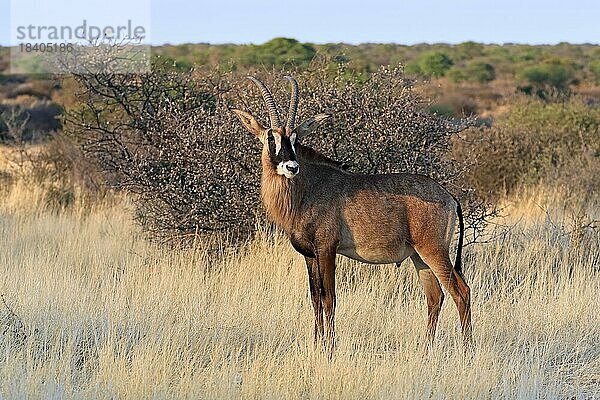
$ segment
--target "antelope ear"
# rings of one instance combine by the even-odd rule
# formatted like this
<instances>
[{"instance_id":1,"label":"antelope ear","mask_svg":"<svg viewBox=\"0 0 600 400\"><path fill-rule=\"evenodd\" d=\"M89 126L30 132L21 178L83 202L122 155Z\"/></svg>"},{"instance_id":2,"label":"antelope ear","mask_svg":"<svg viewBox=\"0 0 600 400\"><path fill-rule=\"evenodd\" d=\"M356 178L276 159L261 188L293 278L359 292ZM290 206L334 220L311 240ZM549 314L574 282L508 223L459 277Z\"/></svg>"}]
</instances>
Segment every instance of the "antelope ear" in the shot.
<instances>
[{"instance_id":1,"label":"antelope ear","mask_svg":"<svg viewBox=\"0 0 600 400\"><path fill-rule=\"evenodd\" d=\"M247 112L236 109L232 109L232 110L248 131L252 133L256 136L264 143L264 136L268 128L263 127L256 119L256 118Z\"/></svg>"},{"instance_id":2,"label":"antelope ear","mask_svg":"<svg viewBox=\"0 0 600 400\"><path fill-rule=\"evenodd\" d=\"M293 130L296 132L298 139L309 134L313 131L317 129L324 121L332 116L325 114L319 114L309 118L304 121Z\"/></svg>"}]
</instances>

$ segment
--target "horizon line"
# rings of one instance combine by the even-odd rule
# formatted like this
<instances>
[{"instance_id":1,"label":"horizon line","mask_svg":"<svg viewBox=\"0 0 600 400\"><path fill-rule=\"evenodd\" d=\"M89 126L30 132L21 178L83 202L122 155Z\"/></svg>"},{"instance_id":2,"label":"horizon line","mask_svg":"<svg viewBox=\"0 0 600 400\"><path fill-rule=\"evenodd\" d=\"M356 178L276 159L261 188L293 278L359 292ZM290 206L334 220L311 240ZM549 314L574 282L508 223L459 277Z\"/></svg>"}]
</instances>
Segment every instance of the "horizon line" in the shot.
<instances>
[{"instance_id":1,"label":"horizon line","mask_svg":"<svg viewBox=\"0 0 600 400\"><path fill-rule=\"evenodd\" d=\"M594 42L571 42L567 41L547 42L488 42L472 40L468 40L457 42L432 42L428 41L407 43L390 41L372 41L356 42L334 41L303 41L292 37L282 36L276 36L261 43L249 42L210 42L196 41L198 42L187 41L175 42L165 41L161 43L156 43L143 44L153 47L191 45L224 46L227 45L246 46L253 45L259 46L278 38L291 39L303 43L315 45L327 45L329 44L355 46L366 45L392 45L412 47L413 46L432 46L439 45L454 46L466 43L474 43L486 46L510 46L514 45L535 46L555 46L563 44L578 46L600 46L600 41ZM13 45L4 43L0 43L0 48L18 46L18 44Z\"/></svg>"}]
</instances>

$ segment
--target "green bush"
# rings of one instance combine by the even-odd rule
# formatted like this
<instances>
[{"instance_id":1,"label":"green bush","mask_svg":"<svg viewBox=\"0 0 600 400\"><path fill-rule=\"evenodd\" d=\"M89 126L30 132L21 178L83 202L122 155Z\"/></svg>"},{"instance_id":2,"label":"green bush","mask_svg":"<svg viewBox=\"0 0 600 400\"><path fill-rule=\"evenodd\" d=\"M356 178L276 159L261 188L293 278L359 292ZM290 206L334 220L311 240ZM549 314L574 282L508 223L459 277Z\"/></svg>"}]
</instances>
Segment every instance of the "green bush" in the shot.
<instances>
[{"instance_id":1,"label":"green bush","mask_svg":"<svg viewBox=\"0 0 600 400\"><path fill-rule=\"evenodd\" d=\"M591 71L594 76L596 84L600 84L600 60L592 60L588 65L589 70Z\"/></svg>"},{"instance_id":2,"label":"green bush","mask_svg":"<svg viewBox=\"0 0 600 400\"><path fill-rule=\"evenodd\" d=\"M466 77L464 72L464 68L458 67L459 66L454 66L448 71L446 75L451 82L456 83L460 83L466 80Z\"/></svg>"},{"instance_id":3,"label":"green bush","mask_svg":"<svg viewBox=\"0 0 600 400\"><path fill-rule=\"evenodd\" d=\"M452 67L453 61L445 53L437 51L422 54L415 60L406 64L406 72L429 77L441 77L445 75L448 70Z\"/></svg>"},{"instance_id":4,"label":"green bush","mask_svg":"<svg viewBox=\"0 0 600 400\"><path fill-rule=\"evenodd\" d=\"M309 64L316 55L316 51L313 45L306 43L301 43L294 39L284 38L275 38L261 45L252 45L247 48L243 57L243 63L250 65L268 65L283 66L296 65L296 66Z\"/></svg>"},{"instance_id":5,"label":"green bush","mask_svg":"<svg viewBox=\"0 0 600 400\"><path fill-rule=\"evenodd\" d=\"M465 74L467 78L467 80L480 83L485 83L494 80L496 76L494 67L490 64L482 62L474 62L476 63L469 64L465 70Z\"/></svg>"},{"instance_id":6,"label":"green bush","mask_svg":"<svg viewBox=\"0 0 600 400\"><path fill-rule=\"evenodd\" d=\"M527 67L518 73L518 78L538 87L552 87L558 89L566 89L572 82L575 76L575 73L572 67L559 62L550 62L548 63Z\"/></svg>"},{"instance_id":7,"label":"green bush","mask_svg":"<svg viewBox=\"0 0 600 400\"><path fill-rule=\"evenodd\" d=\"M542 52L540 48L527 45L518 45L514 47L514 60L518 62L529 61L533 61L537 60L540 56Z\"/></svg>"},{"instance_id":8,"label":"green bush","mask_svg":"<svg viewBox=\"0 0 600 400\"><path fill-rule=\"evenodd\" d=\"M474 62L469 64L465 68L453 67L447 74L448 78L453 82L458 83L464 81L478 83L486 83L494 80L496 76L494 67L490 64L483 62Z\"/></svg>"},{"instance_id":9,"label":"green bush","mask_svg":"<svg viewBox=\"0 0 600 400\"><path fill-rule=\"evenodd\" d=\"M499 45L486 45L483 51L483 55L487 57L491 61L497 63L511 63L513 60L512 54L507 47Z\"/></svg>"},{"instance_id":10,"label":"green bush","mask_svg":"<svg viewBox=\"0 0 600 400\"><path fill-rule=\"evenodd\" d=\"M484 44L478 43L471 41L467 41L454 46L454 53L457 59L462 60L472 59L483 55L484 49Z\"/></svg>"}]
</instances>

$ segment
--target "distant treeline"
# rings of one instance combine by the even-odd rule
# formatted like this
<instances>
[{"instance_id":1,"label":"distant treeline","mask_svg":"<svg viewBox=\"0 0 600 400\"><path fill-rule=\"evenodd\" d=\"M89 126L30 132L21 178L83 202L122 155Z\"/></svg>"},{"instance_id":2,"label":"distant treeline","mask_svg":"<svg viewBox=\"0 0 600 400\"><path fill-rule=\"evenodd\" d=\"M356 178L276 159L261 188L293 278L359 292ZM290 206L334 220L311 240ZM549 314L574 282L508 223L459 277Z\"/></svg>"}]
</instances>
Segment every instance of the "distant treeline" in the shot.
<instances>
[{"instance_id":1,"label":"distant treeline","mask_svg":"<svg viewBox=\"0 0 600 400\"><path fill-rule=\"evenodd\" d=\"M600 85L600 46L591 44L577 44L561 43L556 45L488 44L469 42L454 45L444 44L423 44L413 45L389 44L322 44L302 43L290 38L275 38L261 45L205 44L187 44L158 46L153 49L155 54L173 59L180 68L189 68L194 65L211 65L225 68L272 67L303 67L318 55L325 55L335 62L345 64L354 71L368 75L382 65L405 65L407 73L428 77L446 76L453 82L471 81L478 84L500 78L514 79L533 84L548 84L559 87L586 82Z\"/></svg>"},{"instance_id":2,"label":"distant treeline","mask_svg":"<svg viewBox=\"0 0 600 400\"><path fill-rule=\"evenodd\" d=\"M340 43L321 44L303 43L294 39L279 37L260 45L210 44L203 43L154 46L153 55L172 59L177 68L186 69L201 65L216 66L226 69L251 68L302 68L316 57L323 56L367 77L381 65L404 65L407 73L417 76L436 78L445 76L453 83L467 82L483 83L498 79L508 79L535 85L546 84L560 88L579 83L600 85L600 46L592 44L576 44L562 43L554 45L488 44L469 42L454 45L446 44L422 44L412 45L367 43L356 45ZM9 67L9 49L0 47L0 74L7 74Z\"/></svg>"}]
</instances>

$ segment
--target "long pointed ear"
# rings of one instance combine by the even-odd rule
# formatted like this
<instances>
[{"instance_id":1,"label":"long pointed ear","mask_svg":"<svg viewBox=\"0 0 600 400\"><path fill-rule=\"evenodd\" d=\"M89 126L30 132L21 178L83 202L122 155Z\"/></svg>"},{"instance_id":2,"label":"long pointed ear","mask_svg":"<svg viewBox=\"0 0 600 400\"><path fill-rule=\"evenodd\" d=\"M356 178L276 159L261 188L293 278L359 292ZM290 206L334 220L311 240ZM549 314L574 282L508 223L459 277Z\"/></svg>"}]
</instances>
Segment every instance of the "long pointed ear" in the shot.
<instances>
[{"instance_id":1,"label":"long pointed ear","mask_svg":"<svg viewBox=\"0 0 600 400\"><path fill-rule=\"evenodd\" d=\"M324 114L319 114L309 118L304 121L293 130L296 132L298 138L302 138L302 137L307 135L318 128L322 123L330 117L330 115Z\"/></svg>"},{"instance_id":2,"label":"long pointed ear","mask_svg":"<svg viewBox=\"0 0 600 400\"><path fill-rule=\"evenodd\" d=\"M256 136L262 141L264 141L264 135L267 129L258 122L255 117L248 113L237 109L232 109L232 110L248 131L252 133Z\"/></svg>"}]
</instances>

